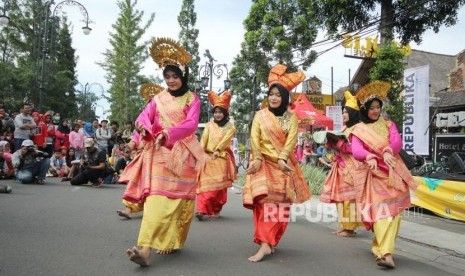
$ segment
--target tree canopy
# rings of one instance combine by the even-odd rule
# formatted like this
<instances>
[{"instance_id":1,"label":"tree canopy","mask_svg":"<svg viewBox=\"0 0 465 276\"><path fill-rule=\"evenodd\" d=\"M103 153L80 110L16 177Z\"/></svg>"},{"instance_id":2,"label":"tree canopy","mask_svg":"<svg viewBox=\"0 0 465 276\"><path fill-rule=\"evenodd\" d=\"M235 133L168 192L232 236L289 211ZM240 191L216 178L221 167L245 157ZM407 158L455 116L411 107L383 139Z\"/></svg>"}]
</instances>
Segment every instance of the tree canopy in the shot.
<instances>
[{"instance_id":1,"label":"tree canopy","mask_svg":"<svg viewBox=\"0 0 465 276\"><path fill-rule=\"evenodd\" d=\"M110 119L120 122L133 121L140 112L145 104L144 100L139 96L139 89L140 85L148 81L147 77L140 74L143 62L147 59L148 55L147 46L148 42L142 42L140 41L146 30L153 22L155 14L151 13L146 23L141 26L144 14L144 12L136 9L137 0L118 0L117 5L120 10L118 17L113 25L113 32L110 33L110 42L111 48L106 50L104 54L105 60L97 63L106 71L106 78L111 87L107 90L110 96L105 97L110 103L111 114Z\"/></svg>"}]
</instances>

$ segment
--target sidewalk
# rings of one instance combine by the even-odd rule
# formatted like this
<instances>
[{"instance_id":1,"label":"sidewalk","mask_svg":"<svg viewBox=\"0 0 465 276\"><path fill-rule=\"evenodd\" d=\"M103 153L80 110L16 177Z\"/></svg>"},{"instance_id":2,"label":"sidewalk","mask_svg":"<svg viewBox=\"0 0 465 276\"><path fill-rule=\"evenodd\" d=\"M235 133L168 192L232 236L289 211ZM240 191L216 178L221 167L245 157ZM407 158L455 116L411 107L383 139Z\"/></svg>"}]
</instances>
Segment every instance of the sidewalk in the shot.
<instances>
[{"instance_id":1,"label":"sidewalk","mask_svg":"<svg viewBox=\"0 0 465 276\"><path fill-rule=\"evenodd\" d=\"M425 225L429 219L436 219L432 216L419 213L408 212L409 215L404 217L402 221L396 247L396 254L402 254L403 252L414 255L421 259L436 263L442 266L449 267L455 270L459 270L465 274L465 222L455 221L445 227L447 222L439 220L433 226ZM334 204L321 203L318 195L313 195L311 199L304 204L310 207L311 212L322 214L322 209L328 216L328 210L333 210L332 215L337 216L337 212ZM332 223L320 223L337 230L337 222ZM371 243L371 236L369 240Z\"/></svg>"},{"instance_id":2,"label":"sidewalk","mask_svg":"<svg viewBox=\"0 0 465 276\"><path fill-rule=\"evenodd\" d=\"M447 270L449 269L454 273L461 272L460 275L465 275L465 222L449 220L435 216L419 213L415 213L409 211L402 221L398 238L396 245L396 254L400 255L409 254L428 262L437 264ZM313 195L310 200L304 203L306 209L312 213L313 218L318 215L337 218L337 212L335 204L329 204L321 202L318 195ZM307 223L318 223L334 230L338 229L337 221L329 222L308 220L308 214L297 216L300 220L310 221ZM372 236L371 232L364 230L358 230L358 238L362 239L368 243L371 243ZM234 186L234 191L239 194L242 187Z\"/></svg>"}]
</instances>

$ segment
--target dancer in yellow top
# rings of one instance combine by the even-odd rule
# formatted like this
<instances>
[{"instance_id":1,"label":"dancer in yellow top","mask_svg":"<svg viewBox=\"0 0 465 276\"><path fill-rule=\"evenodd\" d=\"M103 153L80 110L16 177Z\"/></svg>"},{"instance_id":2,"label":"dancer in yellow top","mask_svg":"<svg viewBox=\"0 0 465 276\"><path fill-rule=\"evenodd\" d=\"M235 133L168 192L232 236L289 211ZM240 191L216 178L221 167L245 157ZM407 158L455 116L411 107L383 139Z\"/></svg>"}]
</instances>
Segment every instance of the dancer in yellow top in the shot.
<instances>
[{"instance_id":1,"label":"dancer in yellow top","mask_svg":"<svg viewBox=\"0 0 465 276\"><path fill-rule=\"evenodd\" d=\"M211 156L211 160L207 162L206 166L201 172L199 185L197 189L197 206L196 217L201 221L205 215L213 218L218 216L223 206L227 201L227 188L232 186L232 182L237 179L234 155L230 147L230 141L234 136L236 131L235 127L229 120L229 108L231 96L228 90L219 96L213 91L209 91L208 96L209 100L213 107L213 116L214 120L207 123L203 132L200 142L206 153Z\"/></svg>"},{"instance_id":2,"label":"dancer in yellow top","mask_svg":"<svg viewBox=\"0 0 465 276\"><path fill-rule=\"evenodd\" d=\"M289 92L305 79L305 75L301 72L286 74L286 66L279 64L271 69L268 81L269 87L267 102L268 106L258 112L253 120L251 134L251 163L246 172L248 174L243 191L243 206L253 210L255 227L254 242L260 245L258 252L248 259L252 262L259 262L263 257L272 253L283 235L288 224L290 204L295 203L301 203L309 199L311 195L309 189L294 153L294 149L297 142L297 135L298 121L296 115L288 111L289 103Z\"/></svg>"}]
</instances>

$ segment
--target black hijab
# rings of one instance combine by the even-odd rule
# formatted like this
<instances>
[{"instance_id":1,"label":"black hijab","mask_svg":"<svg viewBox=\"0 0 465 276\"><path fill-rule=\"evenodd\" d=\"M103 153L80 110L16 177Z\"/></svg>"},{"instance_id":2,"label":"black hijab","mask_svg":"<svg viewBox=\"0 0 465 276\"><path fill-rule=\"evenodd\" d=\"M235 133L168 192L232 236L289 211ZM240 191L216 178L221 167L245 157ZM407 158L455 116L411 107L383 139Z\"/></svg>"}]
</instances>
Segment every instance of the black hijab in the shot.
<instances>
[{"instance_id":1,"label":"black hijab","mask_svg":"<svg viewBox=\"0 0 465 276\"><path fill-rule=\"evenodd\" d=\"M271 108L268 103L268 110L274 114L276 116L283 116L283 114L287 111L289 104L289 91L286 90L282 85L278 84L273 84L269 89L267 93L268 98L270 94L270 91L275 87L277 87L279 91L282 101L280 106L276 108Z\"/></svg>"},{"instance_id":2,"label":"black hijab","mask_svg":"<svg viewBox=\"0 0 465 276\"><path fill-rule=\"evenodd\" d=\"M69 125L65 126L64 125L65 120L62 120L59 125L57 129L59 131L64 134L69 134L71 131L69 127Z\"/></svg>"},{"instance_id":3,"label":"black hijab","mask_svg":"<svg viewBox=\"0 0 465 276\"><path fill-rule=\"evenodd\" d=\"M216 109L220 110L223 114L223 119L219 121L218 122L215 118L214 121L217 125L221 127L228 123L230 118L229 117L229 112L225 108L218 106L217 106L213 108L213 114L215 110Z\"/></svg>"},{"instance_id":4,"label":"black hijab","mask_svg":"<svg viewBox=\"0 0 465 276\"><path fill-rule=\"evenodd\" d=\"M172 96L177 97L184 95L188 90L189 92L188 81L189 75L188 68L186 65L184 75L181 69L177 66L173 65L168 65L164 68L163 72L163 76L165 77L168 71L174 72L177 75L181 78L182 85L178 90L172 91L168 89L169 92Z\"/></svg>"},{"instance_id":5,"label":"black hijab","mask_svg":"<svg viewBox=\"0 0 465 276\"><path fill-rule=\"evenodd\" d=\"M361 121L366 124L368 124L376 122L378 120L371 120L368 116L368 111L371 105L374 101L378 101L380 104L380 108L382 108L383 104L383 103L380 99L374 98L365 103L365 104L361 106L360 111L360 121ZM381 117L381 114L380 115Z\"/></svg>"}]
</instances>

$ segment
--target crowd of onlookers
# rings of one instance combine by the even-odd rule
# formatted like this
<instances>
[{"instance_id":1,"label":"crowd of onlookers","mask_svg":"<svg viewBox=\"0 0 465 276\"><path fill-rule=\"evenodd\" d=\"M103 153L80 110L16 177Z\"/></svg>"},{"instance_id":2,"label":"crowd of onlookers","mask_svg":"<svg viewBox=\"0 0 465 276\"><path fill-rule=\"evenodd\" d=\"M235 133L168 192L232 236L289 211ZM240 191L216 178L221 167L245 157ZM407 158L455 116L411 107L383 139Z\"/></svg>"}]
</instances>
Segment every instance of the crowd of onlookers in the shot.
<instances>
[{"instance_id":1,"label":"crowd of onlookers","mask_svg":"<svg viewBox=\"0 0 465 276\"><path fill-rule=\"evenodd\" d=\"M42 114L36 111L30 103L25 103L19 112L7 114L4 103L0 103L0 180L15 178L23 184L33 183L44 184L46 177L58 177L63 181L70 181L72 185L81 185L91 182L93 186L99 187L104 183L116 183L119 175L130 161L134 153L125 145L130 141L133 131L132 122L127 122L121 131L118 122L103 120L99 122L96 118L91 122L85 122L79 118L73 121L61 118L59 113L48 111ZM10 192L11 188L0 184L0 192Z\"/></svg>"}]
</instances>

